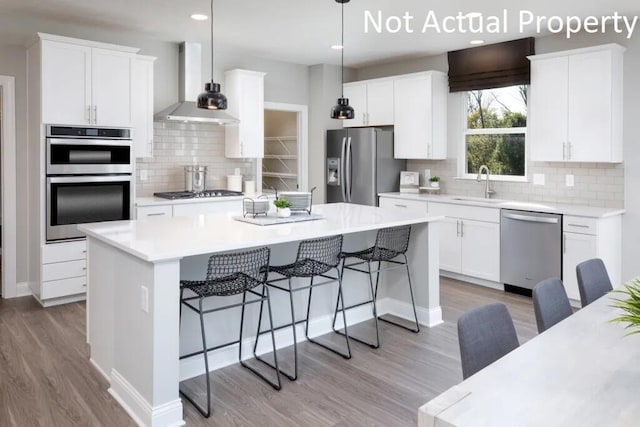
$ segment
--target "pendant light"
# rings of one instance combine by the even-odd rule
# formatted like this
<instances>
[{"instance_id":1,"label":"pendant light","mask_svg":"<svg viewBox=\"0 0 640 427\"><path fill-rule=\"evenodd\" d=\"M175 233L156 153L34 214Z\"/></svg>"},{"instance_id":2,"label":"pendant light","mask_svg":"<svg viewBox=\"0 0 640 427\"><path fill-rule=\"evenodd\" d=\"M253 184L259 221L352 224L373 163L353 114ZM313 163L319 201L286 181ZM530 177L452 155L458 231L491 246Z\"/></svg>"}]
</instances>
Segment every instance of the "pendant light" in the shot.
<instances>
[{"instance_id":1,"label":"pendant light","mask_svg":"<svg viewBox=\"0 0 640 427\"><path fill-rule=\"evenodd\" d=\"M207 82L205 85L205 91L198 95L197 104L198 108L216 110L227 110L227 99L220 91L220 84L214 82L213 78L214 70L214 62L213 58L214 54L213 43L213 0L211 0L211 18L210 16L211 24L211 70L211 82Z\"/></svg>"},{"instance_id":2,"label":"pendant light","mask_svg":"<svg viewBox=\"0 0 640 427\"><path fill-rule=\"evenodd\" d=\"M354 109L349 104L349 100L344 97L344 4L349 2L351 0L334 0L338 3L342 4L342 16L341 39L342 48L341 49L341 97L337 101L337 105L334 106L331 111L331 118L343 120L348 119L353 119L355 115Z\"/></svg>"}]
</instances>

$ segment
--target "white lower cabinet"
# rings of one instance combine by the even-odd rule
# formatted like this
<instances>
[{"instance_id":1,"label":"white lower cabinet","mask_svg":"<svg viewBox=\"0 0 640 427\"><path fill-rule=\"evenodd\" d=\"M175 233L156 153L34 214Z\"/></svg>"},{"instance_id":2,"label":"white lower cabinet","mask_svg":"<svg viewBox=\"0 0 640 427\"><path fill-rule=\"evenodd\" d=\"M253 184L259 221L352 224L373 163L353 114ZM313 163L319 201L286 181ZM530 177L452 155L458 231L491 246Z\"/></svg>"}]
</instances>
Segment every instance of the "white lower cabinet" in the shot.
<instances>
[{"instance_id":1,"label":"white lower cabinet","mask_svg":"<svg viewBox=\"0 0 640 427\"><path fill-rule=\"evenodd\" d=\"M580 300L576 271L576 266L583 261L597 257L597 237L594 235L589 235L567 232L563 233L563 281L568 297L575 300Z\"/></svg>"},{"instance_id":2,"label":"white lower cabinet","mask_svg":"<svg viewBox=\"0 0 640 427\"><path fill-rule=\"evenodd\" d=\"M429 202L429 213L433 215L443 215L447 218L440 225L440 269L445 271L496 282L500 282L500 236L499 209L464 206L449 204Z\"/></svg>"},{"instance_id":3,"label":"white lower cabinet","mask_svg":"<svg viewBox=\"0 0 640 427\"><path fill-rule=\"evenodd\" d=\"M41 249L41 276L40 288L37 294L41 303L45 306L60 304L83 298L86 291L87 280L86 275L87 271L86 256L86 240L44 244Z\"/></svg>"},{"instance_id":4,"label":"white lower cabinet","mask_svg":"<svg viewBox=\"0 0 640 427\"><path fill-rule=\"evenodd\" d=\"M173 210L171 205L158 205L156 206L142 206L136 208L136 219L140 220L145 218L162 217L169 217L173 216Z\"/></svg>"},{"instance_id":5,"label":"white lower cabinet","mask_svg":"<svg viewBox=\"0 0 640 427\"><path fill-rule=\"evenodd\" d=\"M242 200L235 200L233 201L222 201L207 203L178 204L173 206L173 216L187 216L211 213L215 213L234 212L238 214L242 213Z\"/></svg>"},{"instance_id":6,"label":"white lower cabinet","mask_svg":"<svg viewBox=\"0 0 640 427\"><path fill-rule=\"evenodd\" d=\"M412 200L380 197L379 202L379 207L392 209L400 211L412 212L421 213L425 215L428 213L428 205L426 201Z\"/></svg>"},{"instance_id":7,"label":"white lower cabinet","mask_svg":"<svg viewBox=\"0 0 640 427\"><path fill-rule=\"evenodd\" d=\"M618 287L622 285L621 266L621 215L596 219L592 218L576 217L565 215L563 219L563 282L569 298L576 301L580 301L577 279L576 266L584 261L595 258L600 258L604 262L613 287Z\"/></svg>"},{"instance_id":8,"label":"white lower cabinet","mask_svg":"<svg viewBox=\"0 0 640 427\"><path fill-rule=\"evenodd\" d=\"M223 201L219 200L210 202L192 202L178 203L163 205L158 205L140 206L136 207L136 219L141 220L148 218L182 216L188 216L212 213L217 213L232 212L240 215L242 212L242 200L227 200Z\"/></svg>"}]
</instances>

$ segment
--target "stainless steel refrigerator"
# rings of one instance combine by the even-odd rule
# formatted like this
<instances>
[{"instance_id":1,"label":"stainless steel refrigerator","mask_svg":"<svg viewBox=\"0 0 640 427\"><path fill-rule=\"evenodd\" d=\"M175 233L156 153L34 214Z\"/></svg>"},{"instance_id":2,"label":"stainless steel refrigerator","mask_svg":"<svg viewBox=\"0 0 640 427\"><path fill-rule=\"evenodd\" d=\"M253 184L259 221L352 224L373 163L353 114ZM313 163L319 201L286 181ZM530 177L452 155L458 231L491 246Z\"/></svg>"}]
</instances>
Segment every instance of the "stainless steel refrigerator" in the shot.
<instances>
[{"instance_id":1,"label":"stainless steel refrigerator","mask_svg":"<svg viewBox=\"0 0 640 427\"><path fill-rule=\"evenodd\" d=\"M393 131L374 128L350 128L348 129L327 131L327 157L326 161L327 203L346 202L374 206L378 205L378 193L399 191L400 171L406 170L406 160L397 160L393 158Z\"/></svg>"}]
</instances>

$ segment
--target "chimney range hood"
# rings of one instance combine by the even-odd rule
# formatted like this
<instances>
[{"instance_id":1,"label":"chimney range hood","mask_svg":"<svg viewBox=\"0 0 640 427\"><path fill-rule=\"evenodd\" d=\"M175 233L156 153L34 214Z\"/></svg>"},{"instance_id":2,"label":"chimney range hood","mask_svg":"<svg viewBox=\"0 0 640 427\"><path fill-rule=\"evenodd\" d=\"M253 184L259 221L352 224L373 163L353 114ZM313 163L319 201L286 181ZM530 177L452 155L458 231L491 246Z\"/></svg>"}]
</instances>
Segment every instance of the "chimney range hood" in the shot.
<instances>
[{"instance_id":1,"label":"chimney range hood","mask_svg":"<svg viewBox=\"0 0 640 427\"><path fill-rule=\"evenodd\" d=\"M211 123L223 125L237 123L240 121L223 110L207 110L198 108L195 102L200 92L200 86L202 85L201 70L201 63L202 53L200 44L183 42L179 46L179 102L161 111L155 116L155 120L160 121L177 121L188 122Z\"/></svg>"}]
</instances>

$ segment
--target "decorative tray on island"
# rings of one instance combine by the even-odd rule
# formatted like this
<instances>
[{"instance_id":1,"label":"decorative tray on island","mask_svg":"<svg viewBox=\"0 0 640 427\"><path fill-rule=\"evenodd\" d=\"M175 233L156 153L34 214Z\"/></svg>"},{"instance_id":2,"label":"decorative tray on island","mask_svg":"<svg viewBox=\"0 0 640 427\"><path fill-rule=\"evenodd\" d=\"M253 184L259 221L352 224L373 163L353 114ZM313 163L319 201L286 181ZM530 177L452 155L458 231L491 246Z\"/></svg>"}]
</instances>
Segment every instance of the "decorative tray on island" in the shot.
<instances>
[{"instance_id":1,"label":"decorative tray on island","mask_svg":"<svg viewBox=\"0 0 640 427\"><path fill-rule=\"evenodd\" d=\"M308 214L305 212L293 213L288 217L277 217L275 213L269 213L264 216L236 216L232 217L234 220L251 224L262 226L282 224L318 220L324 219L324 216L319 214L313 213Z\"/></svg>"}]
</instances>

